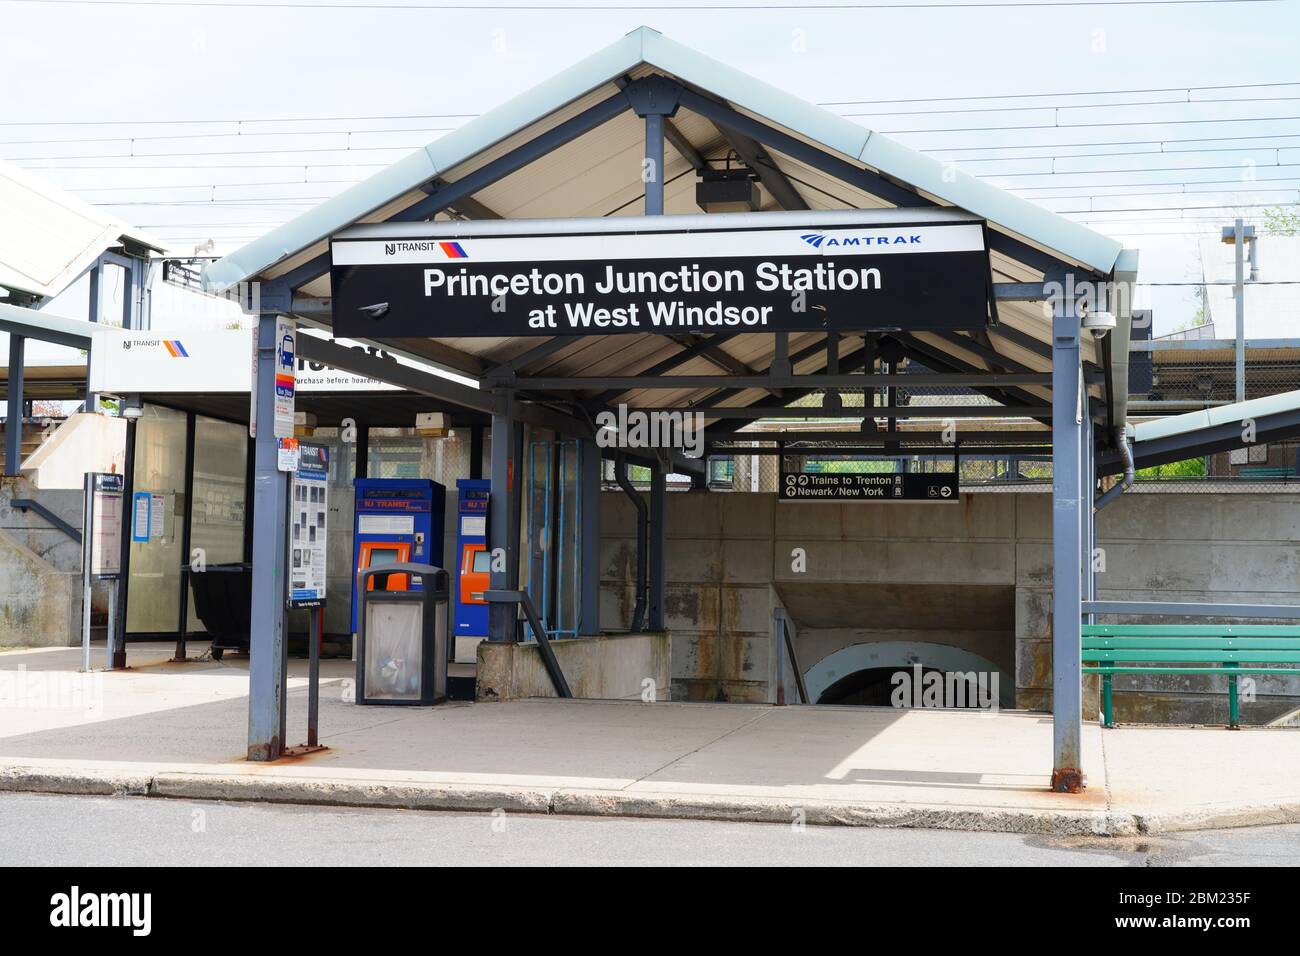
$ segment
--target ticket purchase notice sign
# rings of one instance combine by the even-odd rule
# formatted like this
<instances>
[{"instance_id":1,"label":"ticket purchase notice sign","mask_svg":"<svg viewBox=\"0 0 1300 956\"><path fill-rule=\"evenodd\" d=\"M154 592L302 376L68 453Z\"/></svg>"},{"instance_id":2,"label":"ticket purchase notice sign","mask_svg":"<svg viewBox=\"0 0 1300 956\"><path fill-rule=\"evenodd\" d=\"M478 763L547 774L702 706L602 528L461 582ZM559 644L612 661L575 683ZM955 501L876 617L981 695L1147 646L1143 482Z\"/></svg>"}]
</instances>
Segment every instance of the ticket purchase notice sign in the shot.
<instances>
[{"instance_id":1,"label":"ticket purchase notice sign","mask_svg":"<svg viewBox=\"0 0 1300 956\"><path fill-rule=\"evenodd\" d=\"M979 221L854 226L836 218L834 227L759 228L545 235L452 235L442 223L439 236L342 236L331 241L334 334L361 337L481 337L703 332L949 330L986 328L990 320L990 276L984 224Z\"/></svg>"}]
</instances>

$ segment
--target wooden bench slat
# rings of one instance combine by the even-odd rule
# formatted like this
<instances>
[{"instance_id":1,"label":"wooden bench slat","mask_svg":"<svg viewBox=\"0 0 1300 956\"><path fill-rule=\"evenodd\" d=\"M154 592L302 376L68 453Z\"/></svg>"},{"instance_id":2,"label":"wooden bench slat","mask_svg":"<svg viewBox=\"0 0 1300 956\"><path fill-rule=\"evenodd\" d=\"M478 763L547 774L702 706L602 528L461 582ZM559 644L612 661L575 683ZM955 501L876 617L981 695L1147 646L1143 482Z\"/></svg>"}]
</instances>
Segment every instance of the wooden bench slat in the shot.
<instances>
[{"instance_id":1,"label":"wooden bench slat","mask_svg":"<svg viewBox=\"0 0 1300 956\"><path fill-rule=\"evenodd\" d=\"M1082 673L1107 674L1137 673L1146 674L1207 674L1227 677L1236 674L1267 674L1288 673L1295 668L1239 667L1233 668L1223 668L1210 666L1200 667L1187 667L1113 666L1105 667L1083 666Z\"/></svg>"},{"instance_id":2,"label":"wooden bench slat","mask_svg":"<svg viewBox=\"0 0 1300 956\"><path fill-rule=\"evenodd\" d=\"M1300 638L1218 638L1196 637L1174 638L1124 637L1084 637L1081 646L1086 649L1213 649L1236 650L1300 650Z\"/></svg>"},{"instance_id":3,"label":"wooden bench slat","mask_svg":"<svg viewBox=\"0 0 1300 956\"><path fill-rule=\"evenodd\" d=\"M1158 649L1146 650L1127 650L1088 649L1082 652L1082 659L1108 661L1218 663L1240 662L1245 663L1300 663L1300 650L1286 651L1235 651Z\"/></svg>"},{"instance_id":4,"label":"wooden bench slat","mask_svg":"<svg viewBox=\"0 0 1300 956\"><path fill-rule=\"evenodd\" d=\"M1278 638L1300 638L1300 625L1231 625L1223 624L1211 625L1157 624L1135 625L1131 624L1105 625L1082 625L1083 636L1102 637L1263 637Z\"/></svg>"}]
</instances>

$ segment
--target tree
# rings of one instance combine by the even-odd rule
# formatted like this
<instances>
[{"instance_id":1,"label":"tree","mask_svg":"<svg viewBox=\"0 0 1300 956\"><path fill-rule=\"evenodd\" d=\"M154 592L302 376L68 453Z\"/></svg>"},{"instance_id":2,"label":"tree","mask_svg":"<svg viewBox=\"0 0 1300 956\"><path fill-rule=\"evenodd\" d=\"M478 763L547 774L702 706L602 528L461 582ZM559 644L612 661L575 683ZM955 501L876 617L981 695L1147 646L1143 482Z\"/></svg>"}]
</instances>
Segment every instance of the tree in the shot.
<instances>
[{"instance_id":1,"label":"tree","mask_svg":"<svg viewBox=\"0 0 1300 956\"><path fill-rule=\"evenodd\" d=\"M1289 207L1278 207L1271 209L1264 209L1263 214L1264 223L1262 232L1265 236L1291 237L1300 236L1300 205Z\"/></svg>"}]
</instances>

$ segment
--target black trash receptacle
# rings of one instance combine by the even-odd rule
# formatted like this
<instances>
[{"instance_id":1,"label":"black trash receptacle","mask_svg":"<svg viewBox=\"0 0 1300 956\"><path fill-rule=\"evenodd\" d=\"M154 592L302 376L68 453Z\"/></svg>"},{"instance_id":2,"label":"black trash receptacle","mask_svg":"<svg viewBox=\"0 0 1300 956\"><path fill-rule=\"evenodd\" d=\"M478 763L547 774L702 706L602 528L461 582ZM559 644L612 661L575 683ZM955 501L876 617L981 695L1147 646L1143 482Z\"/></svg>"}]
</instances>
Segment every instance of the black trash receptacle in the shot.
<instances>
[{"instance_id":1,"label":"black trash receptacle","mask_svg":"<svg viewBox=\"0 0 1300 956\"><path fill-rule=\"evenodd\" d=\"M358 612L356 700L357 704L430 705L446 697L450 629L449 577L446 571L427 564L397 563L364 570L358 575L357 588L360 604ZM386 577L396 574L420 577L421 590L383 590Z\"/></svg>"},{"instance_id":2,"label":"black trash receptacle","mask_svg":"<svg viewBox=\"0 0 1300 956\"><path fill-rule=\"evenodd\" d=\"M247 653L250 646L251 582L251 567L248 563L208 564L200 570L191 565L187 569L196 613L212 640L212 656L219 661L226 650L238 650Z\"/></svg>"}]
</instances>

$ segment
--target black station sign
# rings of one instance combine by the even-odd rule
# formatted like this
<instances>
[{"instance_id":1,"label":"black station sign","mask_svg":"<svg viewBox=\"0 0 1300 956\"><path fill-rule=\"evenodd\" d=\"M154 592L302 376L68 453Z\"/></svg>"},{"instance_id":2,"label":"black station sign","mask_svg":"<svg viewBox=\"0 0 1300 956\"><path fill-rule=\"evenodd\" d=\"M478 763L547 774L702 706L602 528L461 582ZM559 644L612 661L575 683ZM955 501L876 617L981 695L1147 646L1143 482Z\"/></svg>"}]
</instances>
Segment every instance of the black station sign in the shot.
<instances>
[{"instance_id":1,"label":"black station sign","mask_svg":"<svg viewBox=\"0 0 1300 956\"><path fill-rule=\"evenodd\" d=\"M779 477L779 499L783 501L855 501L908 502L923 501L940 503L959 501L959 482L957 473L809 473L790 465L783 459Z\"/></svg>"},{"instance_id":2,"label":"black station sign","mask_svg":"<svg viewBox=\"0 0 1300 956\"><path fill-rule=\"evenodd\" d=\"M543 235L468 235L336 238L331 242L334 333L350 337L487 337L700 332L949 330L985 328L990 319L988 254L982 222L852 226L837 222L832 229L815 227Z\"/></svg>"}]
</instances>

